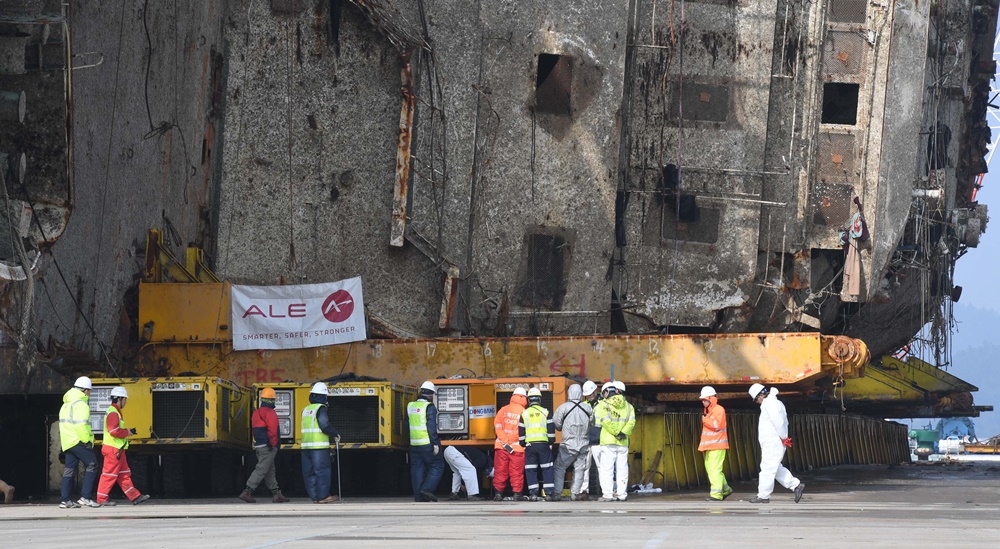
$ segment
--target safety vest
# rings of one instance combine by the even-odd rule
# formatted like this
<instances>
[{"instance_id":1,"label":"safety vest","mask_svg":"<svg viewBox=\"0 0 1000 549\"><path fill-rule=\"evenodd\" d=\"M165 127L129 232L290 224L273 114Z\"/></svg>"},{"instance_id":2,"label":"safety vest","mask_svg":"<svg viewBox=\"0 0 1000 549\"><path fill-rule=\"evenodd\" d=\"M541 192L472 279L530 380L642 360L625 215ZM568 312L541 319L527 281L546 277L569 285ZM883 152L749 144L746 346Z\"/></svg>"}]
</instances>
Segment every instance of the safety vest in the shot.
<instances>
[{"instance_id":1,"label":"safety vest","mask_svg":"<svg viewBox=\"0 0 1000 549\"><path fill-rule=\"evenodd\" d=\"M315 403L307 406L303 409L301 424L301 447L303 450L316 449L328 449L330 445L329 440L329 436L321 430L318 420L318 411L324 405Z\"/></svg>"},{"instance_id":2,"label":"safety vest","mask_svg":"<svg viewBox=\"0 0 1000 549\"><path fill-rule=\"evenodd\" d=\"M117 438L109 434L108 419L112 414L118 415L119 419L119 428L126 429L123 418L123 417L117 409L112 405L107 408L106 414L104 420L104 431L103 444L110 447L118 449L128 449L129 442L127 438Z\"/></svg>"},{"instance_id":3,"label":"safety vest","mask_svg":"<svg viewBox=\"0 0 1000 549\"><path fill-rule=\"evenodd\" d=\"M74 387L65 394L64 401L59 413L59 428L62 451L66 451L80 443L89 443L93 441L93 437L90 424L90 408L88 403L89 397L82 391Z\"/></svg>"},{"instance_id":4,"label":"safety vest","mask_svg":"<svg viewBox=\"0 0 1000 549\"><path fill-rule=\"evenodd\" d=\"M702 417L702 421L703 427L698 451L719 450L729 450L725 411L723 407L714 402L709 407L706 412Z\"/></svg>"},{"instance_id":5,"label":"safety vest","mask_svg":"<svg viewBox=\"0 0 1000 549\"><path fill-rule=\"evenodd\" d=\"M522 420L525 426L525 443L542 442L548 442L547 422L548 416L548 411L540 406L529 406L522 414Z\"/></svg>"},{"instance_id":6,"label":"safety vest","mask_svg":"<svg viewBox=\"0 0 1000 549\"><path fill-rule=\"evenodd\" d=\"M630 446L628 436L635 424L634 408L618 394L600 402L595 410L595 423L601 426L600 445L608 445ZM622 398L623 407L618 408L612 407L612 399ZM627 437L623 440L619 440L616 435L624 432Z\"/></svg>"},{"instance_id":7,"label":"safety vest","mask_svg":"<svg viewBox=\"0 0 1000 549\"><path fill-rule=\"evenodd\" d=\"M407 411L409 427L410 441L410 446L422 446L430 444L430 437L427 425L426 411L431 402L424 400L418 400L407 404Z\"/></svg>"}]
</instances>

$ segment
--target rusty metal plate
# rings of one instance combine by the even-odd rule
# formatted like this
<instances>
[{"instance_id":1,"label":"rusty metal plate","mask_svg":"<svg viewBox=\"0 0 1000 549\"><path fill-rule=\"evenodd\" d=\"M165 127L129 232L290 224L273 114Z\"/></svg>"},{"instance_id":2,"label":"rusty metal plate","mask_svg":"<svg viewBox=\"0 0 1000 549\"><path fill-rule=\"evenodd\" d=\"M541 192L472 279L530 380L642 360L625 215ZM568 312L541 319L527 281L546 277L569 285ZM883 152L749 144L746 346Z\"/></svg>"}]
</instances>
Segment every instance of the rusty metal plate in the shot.
<instances>
[{"instance_id":1,"label":"rusty metal plate","mask_svg":"<svg viewBox=\"0 0 1000 549\"><path fill-rule=\"evenodd\" d=\"M854 135L848 134L840 134L825 132L820 132L817 141L818 156L817 161L817 173L823 178L828 180L847 181L855 176L855 168L856 158L855 145L856 139Z\"/></svg>"},{"instance_id":2,"label":"rusty metal plate","mask_svg":"<svg viewBox=\"0 0 1000 549\"><path fill-rule=\"evenodd\" d=\"M679 109L683 108L683 118L686 120L716 122L726 122L730 109L730 90L728 86L724 86L684 82L682 94L680 83L674 83L671 92L671 115L675 120L681 114Z\"/></svg>"},{"instance_id":3,"label":"rusty metal plate","mask_svg":"<svg viewBox=\"0 0 1000 549\"><path fill-rule=\"evenodd\" d=\"M810 203L814 211L813 224L834 227L840 227L846 224L851 214L851 200L853 196L853 188L849 185L828 183L821 181L814 184L811 190Z\"/></svg>"},{"instance_id":4,"label":"rusty metal plate","mask_svg":"<svg viewBox=\"0 0 1000 549\"><path fill-rule=\"evenodd\" d=\"M864 67L868 49L866 38L856 32L834 31L829 31L824 43L823 66L823 72L827 75L860 75Z\"/></svg>"}]
</instances>

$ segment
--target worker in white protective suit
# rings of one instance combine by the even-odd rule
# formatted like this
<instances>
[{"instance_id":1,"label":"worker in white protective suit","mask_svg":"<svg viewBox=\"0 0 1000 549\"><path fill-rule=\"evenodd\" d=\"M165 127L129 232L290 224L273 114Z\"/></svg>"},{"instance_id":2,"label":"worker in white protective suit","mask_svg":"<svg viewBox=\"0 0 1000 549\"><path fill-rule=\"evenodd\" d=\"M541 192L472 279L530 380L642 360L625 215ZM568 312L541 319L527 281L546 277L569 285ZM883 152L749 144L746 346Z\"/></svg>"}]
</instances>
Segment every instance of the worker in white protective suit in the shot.
<instances>
[{"instance_id":1,"label":"worker in white protective suit","mask_svg":"<svg viewBox=\"0 0 1000 549\"><path fill-rule=\"evenodd\" d=\"M785 407L777 398L778 390L775 388L767 389L761 384L755 382L748 391L750 396L762 407L758 425L758 438L761 448L761 463L757 496L749 500L750 503L769 503L776 481L786 488L794 491L794 500L797 504L801 499L805 485L781 464L786 448L791 447L791 440L788 435L788 421Z\"/></svg>"}]
</instances>

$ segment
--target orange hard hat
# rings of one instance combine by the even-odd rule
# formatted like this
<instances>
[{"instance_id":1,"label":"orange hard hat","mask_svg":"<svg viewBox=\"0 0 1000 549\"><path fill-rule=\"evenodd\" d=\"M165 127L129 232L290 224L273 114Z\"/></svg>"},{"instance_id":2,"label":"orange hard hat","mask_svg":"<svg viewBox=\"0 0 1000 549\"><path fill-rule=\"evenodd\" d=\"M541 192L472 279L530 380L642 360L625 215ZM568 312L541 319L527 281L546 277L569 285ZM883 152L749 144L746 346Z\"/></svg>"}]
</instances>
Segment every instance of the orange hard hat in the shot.
<instances>
[{"instance_id":1,"label":"orange hard hat","mask_svg":"<svg viewBox=\"0 0 1000 549\"><path fill-rule=\"evenodd\" d=\"M260 397L266 399L276 399L276 394L274 388L267 387L261 390Z\"/></svg>"}]
</instances>

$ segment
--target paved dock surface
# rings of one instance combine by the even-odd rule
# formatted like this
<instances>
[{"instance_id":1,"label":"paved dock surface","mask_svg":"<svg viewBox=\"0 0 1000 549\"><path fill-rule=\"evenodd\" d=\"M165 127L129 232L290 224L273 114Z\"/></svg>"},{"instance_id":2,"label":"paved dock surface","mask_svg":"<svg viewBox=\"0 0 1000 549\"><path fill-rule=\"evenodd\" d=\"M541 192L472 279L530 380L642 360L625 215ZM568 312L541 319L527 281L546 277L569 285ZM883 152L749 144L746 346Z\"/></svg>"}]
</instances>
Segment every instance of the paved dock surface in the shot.
<instances>
[{"instance_id":1,"label":"paved dock surface","mask_svg":"<svg viewBox=\"0 0 1000 549\"><path fill-rule=\"evenodd\" d=\"M328 547L441 548L497 547L574 548L586 547L627 548L720 547L746 548L939 547L1000 547L1000 463L943 463L895 466L858 466L821 469L799 476L808 485L802 501L796 505L790 492L779 487L769 504L750 504L746 500L755 495L756 483L735 483L736 493L721 504L704 501L708 489L632 497L629 502L460 502L418 503L398 498L349 498L341 504L318 505L299 499L287 504L271 504L263 497L253 506L237 500L152 500L138 507L125 503L109 508L59 509L56 503L18 503L0 507L1 545L9 547L54 548L109 546L136 548L315 548Z\"/></svg>"}]
</instances>

